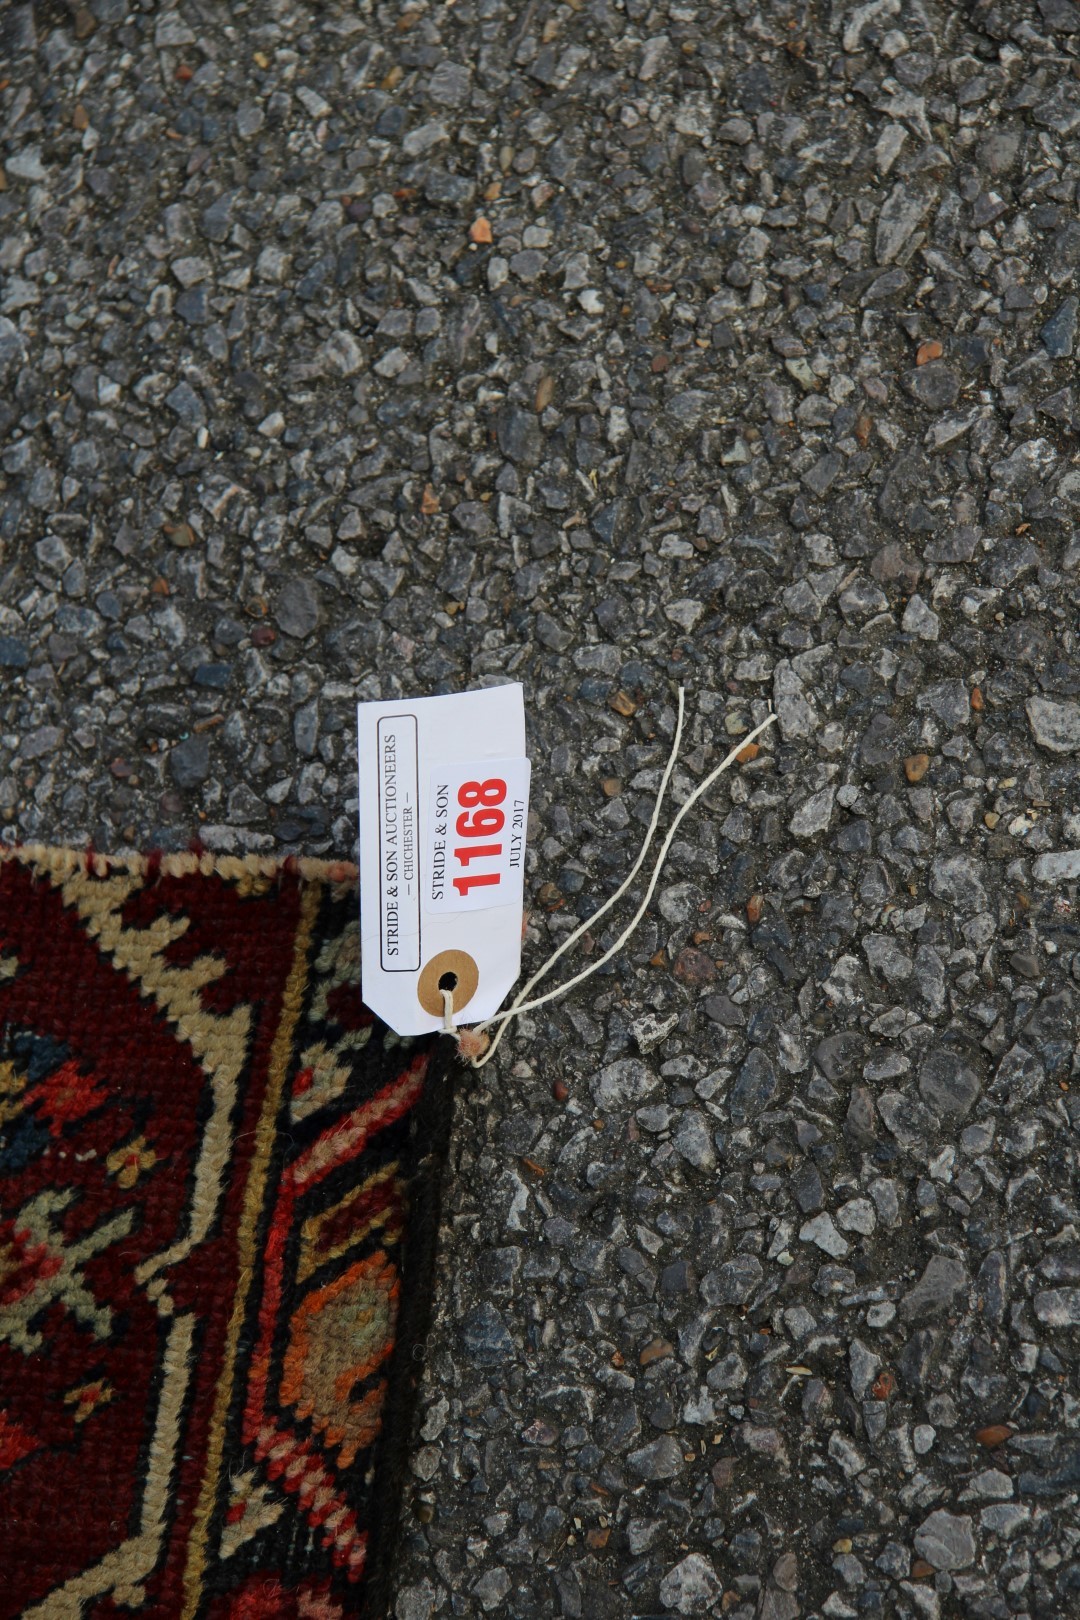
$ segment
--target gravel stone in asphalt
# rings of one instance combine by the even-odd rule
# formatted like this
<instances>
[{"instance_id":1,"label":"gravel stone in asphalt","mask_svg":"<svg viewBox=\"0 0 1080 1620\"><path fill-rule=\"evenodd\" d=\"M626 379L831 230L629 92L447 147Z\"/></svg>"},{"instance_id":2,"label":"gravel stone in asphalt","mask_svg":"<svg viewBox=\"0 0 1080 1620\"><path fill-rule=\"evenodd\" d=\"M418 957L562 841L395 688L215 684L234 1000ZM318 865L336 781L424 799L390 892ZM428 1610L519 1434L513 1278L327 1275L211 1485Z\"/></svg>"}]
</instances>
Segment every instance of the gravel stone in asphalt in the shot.
<instances>
[{"instance_id":1,"label":"gravel stone in asphalt","mask_svg":"<svg viewBox=\"0 0 1080 1620\"><path fill-rule=\"evenodd\" d=\"M1076 466L1080 16L1070 0L795 5L651 0L194 5L13 3L0 12L0 823L5 838L349 855L355 840L354 701L522 679L534 762L526 956L536 963L613 890L635 856L671 738L677 683L690 693L678 799L775 705L777 724L684 825L642 930L604 974L508 1034L498 1061L462 1086L397 1595L397 1617L718 1614L749 1620L875 1616L1051 1620L1080 1611L1076 1038L1080 991L1080 467ZM594 956L617 935L610 918L583 945Z\"/></svg>"}]
</instances>

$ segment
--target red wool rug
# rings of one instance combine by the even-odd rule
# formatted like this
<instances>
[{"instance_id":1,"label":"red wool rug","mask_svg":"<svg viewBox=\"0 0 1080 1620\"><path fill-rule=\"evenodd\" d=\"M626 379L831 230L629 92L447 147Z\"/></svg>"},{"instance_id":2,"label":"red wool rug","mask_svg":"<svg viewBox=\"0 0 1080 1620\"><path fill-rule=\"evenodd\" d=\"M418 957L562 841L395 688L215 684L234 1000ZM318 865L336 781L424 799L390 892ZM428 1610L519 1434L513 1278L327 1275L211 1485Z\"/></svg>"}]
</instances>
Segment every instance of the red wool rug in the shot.
<instances>
[{"instance_id":1,"label":"red wool rug","mask_svg":"<svg viewBox=\"0 0 1080 1620\"><path fill-rule=\"evenodd\" d=\"M168 1620L320 1620L383 1613L410 1402L421 1355L450 1099L445 1054L433 1041L402 1042L360 1004L357 882L353 867L180 855L142 861L31 848L0 851L0 1617L76 1620L131 1614Z\"/></svg>"}]
</instances>

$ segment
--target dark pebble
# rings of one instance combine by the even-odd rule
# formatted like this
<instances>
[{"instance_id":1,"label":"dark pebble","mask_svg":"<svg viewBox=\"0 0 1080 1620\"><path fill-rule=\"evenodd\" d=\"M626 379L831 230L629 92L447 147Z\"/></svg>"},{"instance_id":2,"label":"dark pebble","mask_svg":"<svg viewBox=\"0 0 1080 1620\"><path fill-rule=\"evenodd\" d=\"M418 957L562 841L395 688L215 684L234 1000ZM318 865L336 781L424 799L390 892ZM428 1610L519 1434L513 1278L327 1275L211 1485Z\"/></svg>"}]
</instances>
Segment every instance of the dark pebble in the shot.
<instances>
[{"instance_id":1,"label":"dark pebble","mask_svg":"<svg viewBox=\"0 0 1080 1620\"><path fill-rule=\"evenodd\" d=\"M195 789L207 779L210 769L210 751L208 739L202 735L193 734L174 746L169 752L168 763L173 778L179 788L185 791Z\"/></svg>"},{"instance_id":2,"label":"dark pebble","mask_svg":"<svg viewBox=\"0 0 1080 1620\"><path fill-rule=\"evenodd\" d=\"M196 685L201 687L219 691L224 690L228 687L231 676L231 666L226 663L205 663L197 666L193 678Z\"/></svg>"},{"instance_id":3,"label":"dark pebble","mask_svg":"<svg viewBox=\"0 0 1080 1620\"><path fill-rule=\"evenodd\" d=\"M290 636L299 639L305 638L316 629L320 621L320 606L317 588L307 577L295 576L286 580L278 592L273 605L274 617L278 628Z\"/></svg>"},{"instance_id":4,"label":"dark pebble","mask_svg":"<svg viewBox=\"0 0 1080 1620\"><path fill-rule=\"evenodd\" d=\"M475 1366L488 1367L501 1365L513 1355L513 1343L502 1316L494 1306L486 1302L470 1310L461 1323L460 1333L463 1355Z\"/></svg>"},{"instance_id":5,"label":"dark pebble","mask_svg":"<svg viewBox=\"0 0 1080 1620\"><path fill-rule=\"evenodd\" d=\"M7 635L0 635L0 667L15 670L21 670L28 667L30 660L29 648L25 642Z\"/></svg>"},{"instance_id":6,"label":"dark pebble","mask_svg":"<svg viewBox=\"0 0 1080 1620\"><path fill-rule=\"evenodd\" d=\"M1080 303L1076 295L1069 295L1040 330L1040 338L1048 354L1053 358L1067 358L1073 356Z\"/></svg>"}]
</instances>

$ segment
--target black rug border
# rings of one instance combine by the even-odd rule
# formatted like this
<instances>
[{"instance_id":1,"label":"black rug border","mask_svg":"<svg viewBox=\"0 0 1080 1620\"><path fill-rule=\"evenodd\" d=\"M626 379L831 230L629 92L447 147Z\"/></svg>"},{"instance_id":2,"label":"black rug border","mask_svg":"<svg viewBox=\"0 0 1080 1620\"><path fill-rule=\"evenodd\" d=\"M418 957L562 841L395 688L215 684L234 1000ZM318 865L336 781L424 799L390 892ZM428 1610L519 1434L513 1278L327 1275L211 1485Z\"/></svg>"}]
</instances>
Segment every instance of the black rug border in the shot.
<instances>
[{"instance_id":1,"label":"black rug border","mask_svg":"<svg viewBox=\"0 0 1080 1620\"><path fill-rule=\"evenodd\" d=\"M395 1343L388 1376L389 1386L374 1455L373 1515L370 1521L367 1558L357 1620L389 1620L394 1572L403 1529L405 1493L417 1398L424 1371L426 1342L433 1313L433 1289L438 1251L444 1173L449 1151L455 1094L464 1069L453 1041L441 1036L436 1041L421 1098L411 1112L411 1127L422 1154L409 1182L407 1221L401 1267L402 1289Z\"/></svg>"}]
</instances>

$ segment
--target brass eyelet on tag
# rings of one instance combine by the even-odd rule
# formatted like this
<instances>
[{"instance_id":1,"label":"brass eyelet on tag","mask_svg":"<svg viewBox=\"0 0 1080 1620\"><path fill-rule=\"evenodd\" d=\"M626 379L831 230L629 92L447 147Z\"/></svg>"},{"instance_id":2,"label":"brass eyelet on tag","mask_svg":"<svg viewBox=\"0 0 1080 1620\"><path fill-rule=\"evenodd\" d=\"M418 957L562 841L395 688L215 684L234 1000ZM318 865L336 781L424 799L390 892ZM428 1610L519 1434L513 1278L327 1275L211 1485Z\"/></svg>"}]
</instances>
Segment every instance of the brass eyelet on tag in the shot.
<instances>
[{"instance_id":1,"label":"brass eyelet on tag","mask_svg":"<svg viewBox=\"0 0 1080 1620\"><path fill-rule=\"evenodd\" d=\"M430 1015L442 1019L444 1012L442 990L449 990L453 997L453 1009L455 1016L466 1007L476 992L479 980L479 972L475 960L465 951L451 949L437 954L423 968L417 982L417 996L421 1005Z\"/></svg>"}]
</instances>

